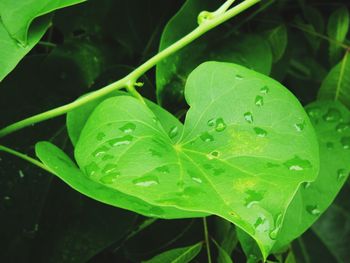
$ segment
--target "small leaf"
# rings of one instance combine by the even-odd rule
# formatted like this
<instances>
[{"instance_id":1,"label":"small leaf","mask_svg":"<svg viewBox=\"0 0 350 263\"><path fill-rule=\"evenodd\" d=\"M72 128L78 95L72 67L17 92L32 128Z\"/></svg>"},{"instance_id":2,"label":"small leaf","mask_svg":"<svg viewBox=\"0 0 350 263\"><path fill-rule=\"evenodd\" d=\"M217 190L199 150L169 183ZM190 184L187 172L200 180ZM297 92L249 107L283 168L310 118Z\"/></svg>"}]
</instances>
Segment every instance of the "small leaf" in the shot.
<instances>
[{"instance_id":1,"label":"small leaf","mask_svg":"<svg viewBox=\"0 0 350 263\"><path fill-rule=\"evenodd\" d=\"M301 186L289 207L285 217L285 220L276 244L274 250L277 251L285 246L311 226L330 205L346 181L350 171L350 113L341 103L329 101L327 102L316 102L311 104L306 107L307 110L317 133L320 147L320 173L315 182L305 183ZM301 124L300 128L304 126Z\"/></svg>"},{"instance_id":2,"label":"small leaf","mask_svg":"<svg viewBox=\"0 0 350 263\"><path fill-rule=\"evenodd\" d=\"M198 255L202 248L202 242L201 242L194 245L186 247L173 249L162 253L156 256L149 260L145 261L142 262L144 263L162 263L166 262L173 263L188 263Z\"/></svg>"},{"instance_id":3,"label":"small leaf","mask_svg":"<svg viewBox=\"0 0 350 263\"><path fill-rule=\"evenodd\" d=\"M273 62L276 62L280 60L284 53L286 49L288 42L288 37L286 25L282 24L275 28L271 30L270 30L266 33L265 34L270 45L273 56Z\"/></svg>"},{"instance_id":4,"label":"small leaf","mask_svg":"<svg viewBox=\"0 0 350 263\"><path fill-rule=\"evenodd\" d=\"M343 43L345 41L349 28L349 13L347 7L343 6L335 10L331 15L328 22L327 29L328 36L333 40L339 43ZM336 64L340 60L342 51L342 47L337 43L329 42L329 58L332 65Z\"/></svg>"},{"instance_id":5,"label":"small leaf","mask_svg":"<svg viewBox=\"0 0 350 263\"><path fill-rule=\"evenodd\" d=\"M218 257L217 262L220 263L233 263L233 262L230 256L214 239L212 239L218 250Z\"/></svg>"},{"instance_id":6,"label":"small leaf","mask_svg":"<svg viewBox=\"0 0 350 263\"><path fill-rule=\"evenodd\" d=\"M21 45L26 46L28 41L28 31L32 22L35 18L49 13L57 9L62 8L79 3L86 1L87 0L58 0L54 1L46 0L20 0L16 1L10 0L2 0L0 3L0 15L4 26L12 38L16 39Z\"/></svg>"},{"instance_id":7,"label":"small leaf","mask_svg":"<svg viewBox=\"0 0 350 263\"><path fill-rule=\"evenodd\" d=\"M339 100L350 109L350 63L349 52L346 52L344 57L341 62L331 69L331 70L322 83L321 87L318 93L318 99L323 100Z\"/></svg>"}]
</instances>

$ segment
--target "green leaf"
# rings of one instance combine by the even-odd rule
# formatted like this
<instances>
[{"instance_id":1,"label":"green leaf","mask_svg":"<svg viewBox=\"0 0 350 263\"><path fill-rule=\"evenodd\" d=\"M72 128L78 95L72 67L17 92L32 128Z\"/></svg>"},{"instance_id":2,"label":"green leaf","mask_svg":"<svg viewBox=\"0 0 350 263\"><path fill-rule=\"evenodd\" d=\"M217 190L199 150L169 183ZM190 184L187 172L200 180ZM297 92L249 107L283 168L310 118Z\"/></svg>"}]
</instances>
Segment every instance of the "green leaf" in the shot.
<instances>
[{"instance_id":1,"label":"green leaf","mask_svg":"<svg viewBox=\"0 0 350 263\"><path fill-rule=\"evenodd\" d=\"M215 214L232 222L254 237L265 256L269 253L280 227L284 213L301 182L314 180L318 172L318 145L309 119L300 104L291 93L278 83L265 76L235 64L212 62L201 64L190 76L186 86L185 94L187 101L191 107L187 114L182 134L179 140L173 139L182 129L172 128L166 131L154 113L137 99L127 96L119 96L105 100L94 110L84 127L75 150L75 158L88 179L108 188L141 199L156 207L175 207L179 209L178 218L185 211ZM285 144L285 141L293 141L293 144ZM305 124L301 130L300 124Z\"/></svg>"},{"instance_id":2,"label":"green leaf","mask_svg":"<svg viewBox=\"0 0 350 263\"><path fill-rule=\"evenodd\" d=\"M221 248L225 250L227 254L231 255L233 251L237 245L238 241L236 231L236 229L234 225L228 221L218 217L216 217L214 223L215 223L215 227L214 238Z\"/></svg>"},{"instance_id":3,"label":"green leaf","mask_svg":"<svg viewBox=\"0 0 350 263\"><path fill-rule=\"evenodd\" d=\"M271 50L266 40L262 37L256 34L244 34L225 36L226 34L220 28L209 32L204 36L157 64L156 75L157 93L158 101L167 108L178 108L183 102L183 94L186 80L189 74L200 64L206 61L210 60L226 62L233 62L247 67L262 73L269 75L272 65L272 55ZM218 7L218 2L209 0L187 0L183 6L175 16L169 21L164 30L161 39L159 50L163 50L188 33L197 27L197 16L203 10L213 10Z\"/></svg>"},{"instance_id":4,"label":"green leaf","mask_svg":"<svg viewBox=\"0 0 350 263\"><path fill-rule=\"evenodd\" d=\"M335 41L342 44L345 40L349 29L349 14L348 10L346 6L342 6L337 9L330 15L327 27L327 33L330 38ZM330 42L329 45L329 58L332 65L336 64L341 58L341 54L343 48L336 43Z\"/></svg>"},{"instance_id":5,"label":"green leaf","mask_svg":"<svg viewBox=\"0 0 350 263\"><path fill-rule=\"evenodd\" d=\"M350 255L348 247L350 238L350 212L337 204L333 204L326 212L312 227L312 229L315 233L339 262L345 263L349 261Z\"/></svg>"},{"instance_id":6,"label":"green leaf","mask_svg":"<svg viewBox=\"0 0 350 263\"><path fill-rule=\"evenodd\" d=\"M350 109L350 63L349 52L346 52L343 60L334 67L331 70L322 83L321 87L318 93L318 99L323 100L339 100Z\"/></svg>"},{"instance_id":7,"label":"green leaf","mask_svg":"<svg viewBox=\"0 0 350 263\"><path fill-rule=\"evenodd\" d=\"M36 21L30 29L29 32L27 43L25 46L20 44L9 35L0 18L0 79L0 83L5 77L5 76L11 72L22 58L37 44L44 34L49 26L49 17L44 17Z\"/></svg>"},{"instance_id":8,"label":"green leaf","mask_svg":"<svg viewBox=\"0 0 350 263\"><path fill-rule=\"evenodd\" d=\"M284 223L274 249L278 251L309 228L330 205L346 181L350 171L350 113L340 102L323 102L319 101L311 104L306 107L316 131L318 137L320 149L320 174L314 182L305 184L301 187L290 205L286 214Z\"/></svg>"},{"instance_id":9,"label":"green leaf","mask_svg":"<svg viewBox=\"0 0 350 263\"><path fill-rule=\"evenodd\" d=\"M173 263L188 263L198 255L202 248L202 242L201 242L194 245L186 247L173 249L162 253L156 256L149 260L145 261L142 262L146 263L162 263L166 262Z\"/></svg>"},{"instance_id":10,"label":"green leaf","mask_svg":"<svg viewBox=\"0 0 350 263\"><path fill-rule=\"evenodd\" d=\"M81 193L98 201L115 206L133 211L143 215L159 217L162 218L165 212L166 213L165 218L176 218L178 213L176 209L171 208L167 209L166 207L161 209L157 207L152 206L137 198L123 194L102 184L97 184L83 173L72 161L65 153L54 145L48 142L38 142L35 148L38 158L48 167L54 172L54 174L60 178L74 189ZM181 216L184 217L194 217L195 213L187 213L187 216Z\"/></svg>"},{"instance_id":11,"label":"green leaf","mask_svg":"<svg viewBox=\"0 0 350 263\"><path fill-rule=\"evenodd\" d=\"M54 0L56 1L48 0L19 0L15 1L11 0L2 0L0 3L0 15L4 26L12 38L16 39L20 43L25 46L28 42L28 31L33 20L38 17L49 13L57 9L62 8L79 3L86 1L87 0Z\"/></svg>"},{"instance_id":12,"label":"green leaf","mask_svg":"<svg viewBox=\"0 0 350 263\"><path fill-rule=\"evenodd\" d=\"M288 42L288 37L286 25L282 24L275 28L271 30L270 30L266 33L265 34L270 45L273 57L273 62L276 62L280 60L284 53L286 49Z\"/></svg>"},{"instance_id":13,"label":"green leaf","mask_svg":"<svg viewBox=\"0 0 350 263\"><path fill-rule=\"evenodd\" d=\"M293 252L294 251L290 251L288 254L287 259L286 257L285 263L297 263L295 256Z\"/></svg>"},{"instance_id":14,"label":"green leaf","mask_svg":"<svg viewBox=\"0 0 350 263\"><path fill-rule=\"evenodd\" d=\"M220 263L233 263L233 262L229 254L227 253L225 249L223 249L213 238L213 241L216 246L218 250L218 255L217 262Z\"/></svg>"}]
</instances>

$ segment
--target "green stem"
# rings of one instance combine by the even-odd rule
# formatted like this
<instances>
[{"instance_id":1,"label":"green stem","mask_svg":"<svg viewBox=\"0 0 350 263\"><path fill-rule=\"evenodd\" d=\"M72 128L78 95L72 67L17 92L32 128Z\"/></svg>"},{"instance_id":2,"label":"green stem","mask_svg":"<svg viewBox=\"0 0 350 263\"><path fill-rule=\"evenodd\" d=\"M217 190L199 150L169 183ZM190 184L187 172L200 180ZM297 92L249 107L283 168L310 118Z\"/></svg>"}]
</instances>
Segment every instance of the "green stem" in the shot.
<instances>
[{"instance_id":1,"label":"green stem","mask_svg":"<svg viewBox=\"0 0 350 263\"><path fill-rule=\"evenodd\" d=\"M51 173L53 173L51 170L42 163L39 161L24 154L12 149L2 145L0 145L0 151L3 151L10 154L20 158L33 164L42 169Z\"/></svg>"},{"instance_id":2,"label":"green stem","mask_svg":"<svg viewBox=\"0 0 350 263\"><path fill-rule=\"evenodd\" d=\"M5 136L11 133L31 125L37 123L62 115L87 103L119 89L126 87L130 83L134 83L145 73L153 67L159 62L165 58L181 49L208 31L214 28L259 2L261 0L246 0L223 13L212 18L199 26L191 32L176 42L160 52L151 58L125 77L103 88L73 102L34 116L25 119L10 125L0 130L0 138ZM226 3L224 3L225 7Z\"/></svg>"},{"instance_id":3,"label":"green stem","mask_svg":"<svg viewBox=\"0 0 350 263\"><path fill-rule=\"evenodd\" d=\"M206 217L204 217L203 220L204 232L206 248L207 251L208 263L212 263L211 256L210 245L209 241L209 237L207 223Z\"/></svg>"}]
</instances>

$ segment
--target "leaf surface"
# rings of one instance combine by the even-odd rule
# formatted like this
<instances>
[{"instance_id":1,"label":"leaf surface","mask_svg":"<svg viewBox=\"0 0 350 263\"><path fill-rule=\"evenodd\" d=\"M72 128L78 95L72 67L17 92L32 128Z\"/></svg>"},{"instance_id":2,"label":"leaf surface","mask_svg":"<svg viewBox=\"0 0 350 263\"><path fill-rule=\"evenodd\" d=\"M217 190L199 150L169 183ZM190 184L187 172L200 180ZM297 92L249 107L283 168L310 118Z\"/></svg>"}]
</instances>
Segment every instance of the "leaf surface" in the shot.
<instances>
[{"instance_id":1,"label":"leaf surface","mask_svg":"<svg viewBox=\"0 0 350 263\"><path fill-rule=\"evenodd\" d=\"M306 107L316 131L318 137L320 149L320 174L314 182L304 184L299 190L288 209L282 229L274 249L282 248L309 228L331 204L346 181L350 171L350 113L341 103L329 101L327 102L316 102L311 104Z\"/></svg>"},{"instance_id":2,"label":"leaf surface","mask_svg":"<svg viewBox=\"0 0 350 263\"><path fill-rule=\"evenodd\" d=\"M191 262L191 260L195 258L199 253L202 247L202 243L199 243L194 245L186 247L173 249L162 253L156 256L149 260L143 262L146 263L162 263L166 262L173 263L186 263Z\"/></svg>"},{"instance_id":3,"label":"leaf surface","mask_svg":"<svg viewBox=\"0 0 350 263\"><path fill-rule=\"evenodd\" d=\"M299 103L291 93L278 83L265 76L235 64L212 62L201 64L190 76L185 91L186 99L190 106L180 139L174 139L182 129L173 129L165 130L153 112L136 99L128 96L119 96L105 100L94 110L84 127L75 150L75 157L80 168L90 179L109 188L143 200L152 205L159 207L174 207L179 209L179 218L183 211L188 211L214 214L233 222L253 237L258 243L265 257L274 243L283 220L284 213L301 182L314 180L318 172L318 147L315 135L308 117ZM285 141L294 141L286 145Z\"/></svg>"},{"instance_id":4,"label":"leaf surface","mask_svg":"<svg viewBox=\"0 0 350 263\"><path fill-rule=\"evenodd\" d=\"M318 93L318 99L323 100L339 100L350 109L350 59L349 54L350 52L346 52L342 60L337 65L333 67L324 80Z\"/></svg>"},{"instance_id":5,"label":"leaf surface","mask_svg":"<svg viewBox=\"0 0 350 263\"><path fill-rule=\"evenodd\" d=\"M32 22L35 18L49 13L57 9L65 7L86 1L87 0L15 0L17 1L9 0L2 0L0 3L0 15L4 26L8 32L11 37L15 39L24 46L27 45L28 37L28 31L30 26Z\"/></svg>"}]
</instances>

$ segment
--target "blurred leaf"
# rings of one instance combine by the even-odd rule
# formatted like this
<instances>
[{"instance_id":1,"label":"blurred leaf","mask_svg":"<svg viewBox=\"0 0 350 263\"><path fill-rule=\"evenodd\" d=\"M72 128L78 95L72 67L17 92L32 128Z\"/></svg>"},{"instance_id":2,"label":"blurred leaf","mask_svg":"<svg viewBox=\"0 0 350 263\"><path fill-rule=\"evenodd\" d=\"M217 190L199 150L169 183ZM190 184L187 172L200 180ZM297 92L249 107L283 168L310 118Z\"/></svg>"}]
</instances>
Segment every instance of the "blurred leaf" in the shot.
<instances>
[{"instance_id":1,"label":"blurred leaf","mask_svg":"<svg viewBox=\"0 0 350 263\"><path fill-rule=\"evenodd\" d=\"M286 25L282 24L275 28L265 33L265 34L270 45L273 57L273 62L276 62L280 60L284 53L286 49L288 42L288 37Z\"/></svg>"},{"instance_id":2,"label":"blurred leaf","mask_svg":"<svg viewBox=\"0 0 350 263\"><path fill-rule=\"evenodd\" d=\"M184 105L183 94L186 80L189 74L200 64L209 60L229 62L234 62L267 75L270 73L272 64L272 53L267 41L257 34L247 34L231 35L226 37L221 28L217 28L202 37L166 59L158 63L156 75L157 91L158 101L166 108L180 110ZM183 6L179 11L168 23L163 31L159 50L164 49L197 27L197 15L203 10L213 10L220 5L215 1L205 0L187 0Z\"/></svg>"},{"instance_id":3,"label":"blurred leaf","mask_svg":"<svg viewBox=\"0 0 350 263\"><path fill-rule=\"evenodd\" d=\"M345 41L349 28L349 14L348 10L346 6L342 6L333 11L329 19L327 29L328 36L333 40L339 43L343 43ZM332 65L336 64L341 58L343 48L336 43L330 42L329 45L329 58Z\"/></svg>"},{"instance_id":4,"label":"blurred leaf","mask_svg":"<svg viewBox=\"0 0 350 263\"><path fill-rule=\"evenodd\" d=\"M146 263L162 263L166 262L173 263L187 263L189 262L197 256L201 250L202 246L202 242L201 242L194 245L186 247L173 249L162 253L156 256L149 260L145 261L142 262Z\"/></svg>"},{"instance_id":5,"label":"blurred leaf","mask_svg":"<svg viewBox=\"0 0 350 263\"><path fill-rule=\"evenodd\" d=\"M220 246L221 248L225 250L227 254L231 255L231 254L235 248L238 242L235 225L230 222L221 218L217 217L215 217L215 222L214 220L215 226L215 230L214 237L216 241Z\"/></svg>"},{"instance_id":6,"label":"blurred leaf","mask_svg":"<svg viewBox=\"0 0 350 263\"><path fill-rule=\"evenodd\" d=\"M316 102L309 105L306 108L318 137L320 149L320 172L317 178L314 182L304 184L298 191L290 205L285 216L284 222L273 250L277 251L285 246L300 235L316 221L319 217L331 204L346 181L350 171L350 156L349 152L350 144L350 113L340 102ZM302 124L298 127L303 130L306 126Z\"/></svg>"},{"instance_id":7,"label":"blurred leaf","mask_svg":"<svg viewBox=\"0 0 350 263\"><path fill-rule=\"evenodd\" d=\"M0 18L0 53L0 82L12 71L23 57L37 44L44 34L49 26L50 18L47 16L36 21L29 30L28 37L27 41L25 45L21 45L9 35Z\"/></svg>"},{"instance_id":8,"label":"blurred leaf","mask_svg":"<svg viewBox=\"0 0 350 263\"><path fill-rule=\"evenodd\" d=\"M226 251L226 250L221 247L214 239L212 239L218 250L218 255L217 262L220 263L233 263L233 262L230 256Z\"/></svg>"},{"instance_id":9,"label":"blurred leaf","mask_svg":"<svg viewBox=\"0 0 350 263\"><path fill-rule=\"evenodd\" d=\"M297 263L296 259L294 255L293 251L290 251L288 254L286 259L284 263Z\"/></svg>"},{"instance_id":10,"label":"blurred leaf","mask_svg":"<svg viewBox=\"0 0 350 263\"><path fill-rule=\"evenodd\" d=\"M344 188L343 193L340 194L344 196L344 201L337 199L336 203L332 204L330 207L315 223L312 227L312 229L316 235L329 250L334 256L337 260L337 262L345 263L349 262L350 256L350 252L348 248L350 239L350 213L348 208L349 204L348 200L350 192L350 188L347 184Z\"/></svg>"},{"instance_id":11,"label":"blurred leaf","mask_svg":"<svg viewBox=\"0 0 350 263\"><path fill-rule=\"evenodd\" d=\"M49 13L57 9L62 8L79 3L86 1L87 0L58 0L54 1L46 0L2 0L0 3L0 15L4 26L9 33L10 36L18 41L21 45L26 46L28 42L28 38L27 34L29 29L32 22L35 18Z\"/></svg>"},{"instance_id":12,"label":"blurred leaf","mask_svg":"<svg viewBox=\"0 0 350 263\"><path fill-rule=\"evenodd\" d=\"M346 52L344 57L341 62L331 69L331 70L324 80L319 91L318 95L318 99L323 100L339 100L350 109L350 61L349 54L350 52Z\"/></svg>"}]
</instances>

